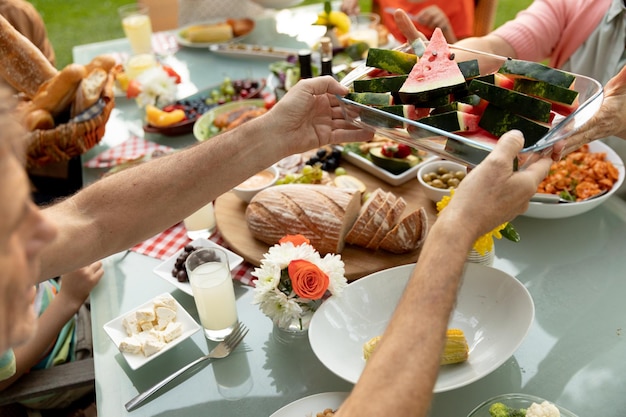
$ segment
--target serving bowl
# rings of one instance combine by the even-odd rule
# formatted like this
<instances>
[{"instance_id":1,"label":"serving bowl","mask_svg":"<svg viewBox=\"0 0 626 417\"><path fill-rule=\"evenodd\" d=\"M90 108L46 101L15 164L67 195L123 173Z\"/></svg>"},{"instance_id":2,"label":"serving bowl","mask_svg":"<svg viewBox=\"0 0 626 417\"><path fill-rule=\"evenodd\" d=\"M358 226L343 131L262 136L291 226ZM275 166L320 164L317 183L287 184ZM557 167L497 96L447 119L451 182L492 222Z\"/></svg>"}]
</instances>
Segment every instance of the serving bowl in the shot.
<instances>
[{"instance_id":1,"label":"serving bowl","mask_svg":"<svg viewBox=\"0 0 626 417\"><path fill-rule=\"evenodd\" d=\"M279 177L279 171L275 166L271 166L254 175L236 187L232 189L233 193L242 200L248 204L256 194L262 190L274 185Z\"/></svg>"},{"instance_id":2,"label":"serving bowl","mask_svg":"<svg viewBox=\"0 0 626 417\"><path fill-rule=\"evenodd\" d=\"M522 216L544 219L554 219L571 217L585 213L599 206L609 199L619 188L623 184L625 176L625 170L624 163L616 152L606 144L598 140L589 143L589 151L594 153L598 152L602 152L606 154L606 160L611 162L617 169L619 173L619 179L608 192L599 197L584 201L578 202L554 203L535 202L531 201L527 210Z\"/></svg>"},{"instance_id":3,"label":"serving bowl","mask_svg":"<svg viewBox=\"0 0 626 417\"><path fill-rule=\"evenodd\" d=\"M245 107L252 106L260 108L265 107L265 101L257 98L258 99L248 99L229 102L216 107L209 110L196 120L193 126L193 134L198 141L204 141L218 134L220 130L215 130L213 124L215 120L219 115Z\"/></svg>"},{"instance_id":4,"label":"serving bowl","mask_svg":"<svg viewBox=\"0 0 626 417\"><path fill-rule=\"evenodd\" d=\"M502 403L510 408L519 409L526 409L533 403L540 404L546 400L540 397L521 393L511 393L509 394L504 394L496 396L482 403L469 413L467 417L491 417L489 411L489 407L496 403ZM561 417L578 417L574 413L550 401L548 401L557 407L560 413Z\"/></svg>"},{"instance_id":5,"label":"serving bowl","mask_svg":"<svg viewBox=\"0 0 626 417\"><path fill-rule=\"evenodd\" d=\"M470 346L469 359L465 362L441 367L433 392L444 392L464 386L480 379L492 372L509 359L525 338L534 318L534 305L528 290L515 278L498 269L467 262L455 309L451 316L449 327L462 329ZM333 373L351 383L357 382L365 366L363 355L363 345L375 336L382 335L404 290L415 264L409 264L380 271L350 283L343 291L341 297L330 296L313 315L309 330L309 340L313 351L319 360Z\"/></svg>"},{"instance_id":6,"label":"serving bowl","mask_svg":"<svg viewBox=\"0 0 626 417\"><path fill-rule=\"evenodd\" d=\"M444 171L456 178L461 182L467 171L467 167L457 162L444 160L434 160L421 165L417 172L417 178L424 191L425 195L435 203L441 200L443 196L450 195L450 188L443 188L434 186L425 179L426 176L434 174L438 175Z\"/></svg>"},{"instance_id":7,"label":"serving bowl","mask_svg":"<svg viewBox=\"0 0 626 417\"><path fill-rule=\"evenodd\" d=\"M346 119L359 127L366 128L394 140L439 156L445 159L459 162L470 167L476 166L491 152L496 142L493 136L480 132L459 134L446 131L417 121L356 102L345 97L337 96ZM556 115L548 132L533 145L523 148L519 155L519 167L522 168L546 155L550 155L554 145L567 138L591 118L599 109L603 100L603 89L599 82L583 75L573 74L576 78L573 89L578 92L579 107L568 116ZM452 45L448 45L456 62L468 61L475 59L479 61L479 70L481 77L496 72L508 58ZM381 70L369 67L364 62L341 80L341 84L353 90L353 81L381 76ZM413 49L406 43L394 49L403 52L413 53Z\"/></svg>"}]
</instances>

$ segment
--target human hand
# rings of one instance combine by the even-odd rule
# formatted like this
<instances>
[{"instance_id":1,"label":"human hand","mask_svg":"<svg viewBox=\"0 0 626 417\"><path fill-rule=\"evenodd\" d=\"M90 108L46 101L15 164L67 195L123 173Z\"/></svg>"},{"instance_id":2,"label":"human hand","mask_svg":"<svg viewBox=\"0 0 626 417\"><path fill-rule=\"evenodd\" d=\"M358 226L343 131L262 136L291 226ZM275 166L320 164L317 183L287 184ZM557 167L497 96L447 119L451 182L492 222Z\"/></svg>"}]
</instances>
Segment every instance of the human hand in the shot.
<instances>
[{"instance_id":1,"label":"human hand","mask_svg":"<svg viewBox=\"0 0 626 417\"><path fill-rule=\"evenodd\" d=\"M442 9L435 5L432 5L425 8L418 13L415 18L418 23L431 29L440 28L442 31L448 43L453 43L457 41L457 38L450 24L448 17Z\"/></svg>"},{"instance_id":2,"label":"human hand","mask_svg":"<svg viewBox=\"0 0 626 417\"><path fill-rule=\"evenodd\" d=\"M343 112L335 95L347 95L348 89L329 76L323 76L299 81L287 93L267 114L267 126L274 131L274 137L285 139L285 144L291 153L298 153L330 144L337 144L347 142L356 142L372 140L373 135L371 131L358 127L345 119Z\"/></svg>"},{"instance_id":3,"label":"human hand","mask_svg":"<svg viewBox=\"0 0 626 417\"><path fill-rule=\"evenodd\" d=\"M101 261L97 261L87 266L61 276L61 288L59 294L60 297L64 297L65 301L78 307L86 300L92 290L102 277L104 273L103 266Z\"/></svg>"},{"instance_id":4,"label":"human hand","mask_svg":"<svg viewBox=\"0 0 626 417\"><path fill-rule=\"evenodd\" d=\"M523 147L523 135L518 131L511 131L504 134L498 141L492 152L474 169L470 171L467 176L461 183L447 207L438 217L453 217L455 222L462 221L465 227L474 227L475 236L479 236L492 230L499 225L512 219L527 210L530 198L535 193L540 182L546 177L552 163L552 159L545 157L531 164L522 171L513 171L514 159Z\"/></svg>"},{"instance_id":5,"label":"human hand","mask_svg":"<svg viewBox=\"0 0 626 417\"><path fill-rule=\"evenodd\" d=\"M341 6L340 5L340 10L348 15L355 15L359 13L360 11L360 7L358 1L359 0L343 0Z\"/></svg>"},{"instance_id":6,"label":"human hand","mask_svg":"<svg viewBox=\"0 0 626 417\"><path fill-rule=\"evenodd\" d=\"M604 98L601 106L594 116L575 133L565 140L565 144L560 156L567 154L577 149L581 146L594 140L611 136L619 136L626 139L626 113L624 110L626 107L626 66L619 73L608 82L604 88Z\"/></svg>"},{"instance_id":7,"label":"human hand","mask_svg":"<svg viewBox=\"0 0 626 417\"><path fill-rule=\"evenodd\" d=\"M411 44L418 39L427 40L427 37L416 28L408 14L404 10L400 9L396 9L394 12L394 19L399 30L400 30L407 40L407 43Z\"/></svg>"}]
</instances>

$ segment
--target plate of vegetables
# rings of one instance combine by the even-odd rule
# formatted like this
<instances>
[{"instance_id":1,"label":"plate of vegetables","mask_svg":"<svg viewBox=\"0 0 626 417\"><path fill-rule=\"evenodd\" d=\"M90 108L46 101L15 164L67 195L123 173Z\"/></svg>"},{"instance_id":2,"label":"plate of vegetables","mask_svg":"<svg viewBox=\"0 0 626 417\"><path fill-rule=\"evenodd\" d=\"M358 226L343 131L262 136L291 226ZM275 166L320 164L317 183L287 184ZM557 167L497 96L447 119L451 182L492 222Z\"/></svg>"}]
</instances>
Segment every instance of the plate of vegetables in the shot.
<instances>
[{"instance_id":1,"label":"plate of vegetables","mask_svg":"<svg viewBox=\"0 0 626 417\"><path fill-rule=\"evenodd\" d=\"M246 79L232 80L226 77L220 84L209 87L189 96L177 100L161 108L151 109L151 113L147 115L147 122L143 128L146 133L152 133L170 136L176 136L191 133L195 122L204 114L210 110L223 104L235 101L254 99L260 97L265 87L266 79Z\"/></svg>"},{"instance_id":2,"label":"plate of vegetables","mask_svg":"<svg viewBox=\"0 0 626 417\"><path fill-rule=\"evenodd\" d=\"M416 174L419 168L424 163L438 158L427 152L410 147L408 145L391 140L383 136L375 135L374 139L370 142L358 143L350 143L344 144L341 148L345 159L363 170L371 174L393 186L397 186L416 178Z\"/></svg>"}]
</instances>

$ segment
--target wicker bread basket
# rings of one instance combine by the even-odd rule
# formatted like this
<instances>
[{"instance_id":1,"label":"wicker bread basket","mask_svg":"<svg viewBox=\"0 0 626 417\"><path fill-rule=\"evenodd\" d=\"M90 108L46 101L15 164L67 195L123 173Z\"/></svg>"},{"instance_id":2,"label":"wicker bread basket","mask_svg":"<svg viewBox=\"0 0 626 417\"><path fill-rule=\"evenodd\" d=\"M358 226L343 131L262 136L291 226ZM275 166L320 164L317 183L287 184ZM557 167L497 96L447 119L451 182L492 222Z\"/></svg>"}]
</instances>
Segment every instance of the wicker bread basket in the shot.
<instances>
[{"instance_id":1,"label":"wicker bread basket","mask_svg":"<svg viewBox=\"0 0 626 417\"><path fill-rule=\"evenodd\" d=\"M44 130L36 130L28 132L27 167L43 166L50 163L66 161L87 151L100 142L105 132L105 127L115 103L114 89L115 77L120 67L115 67L109 71L107 80L98 102L84 112L65 123L57 125L54 129Z\"/></svg>"}]
</instances>

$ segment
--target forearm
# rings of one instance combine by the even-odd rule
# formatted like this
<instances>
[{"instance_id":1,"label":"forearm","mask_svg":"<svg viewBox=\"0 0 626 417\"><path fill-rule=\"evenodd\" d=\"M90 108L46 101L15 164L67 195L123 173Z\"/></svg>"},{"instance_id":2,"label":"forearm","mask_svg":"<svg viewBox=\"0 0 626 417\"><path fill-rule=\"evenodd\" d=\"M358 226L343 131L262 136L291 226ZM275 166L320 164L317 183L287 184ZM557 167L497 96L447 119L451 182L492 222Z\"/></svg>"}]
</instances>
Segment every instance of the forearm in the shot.
<instances>
[{"instance_id":1,"label":"forearm","mask_svg":"<svg viewBox=\"0 0 626 417\"><path fill-rule=\"evenodd\" d=\"M49 208L44 211L59 227L59 235L55 242L47 249L42 258L42 280L79 268L103 257L125 249L168 228L204 205L290 152L275 144L275 140L260 140L260 132L270 138L275 137L276 131L267 120L252 120L233 131L225 133L208 141L168 156L163 157L105 178L93 184L71 198ZM71 257L61 255L71 253Z\"/></svg>"},{"instance_id":2,"label":"forearm","mask_svg":"<svg viewBox=\"0 0 626 417\"><path fill-rule=\"evenodd\" d=\"M37 329L35 335L27 342L14 349L16 364L16 372L14 376L4 381L0 382L0 390L5 389L19 379L22 375L26 373L46 355L56 340L62 328L73 316L78 310L81 304L66 299L59 294L53 299L48 307L38 319Z\"/></svg>"},{"instance_id":3,"label":"forearm","mask_svg":"<svg viewBox=\"0 0 626 417\"><path fill-rule=\"evenodd\" d=\"M468 252L473 242L472 233L457 226L458 222L450 221L442 222L438 220L430 232L415 269L398 306L374 354L370 359L363 373L348 399L340 408L338 417L369 415L376 416L399 415L425 416L428 411L443 349L450 315L454 307L466 256L448 256Z\"/></svg>"}]
</instances>

